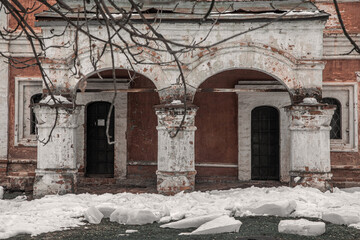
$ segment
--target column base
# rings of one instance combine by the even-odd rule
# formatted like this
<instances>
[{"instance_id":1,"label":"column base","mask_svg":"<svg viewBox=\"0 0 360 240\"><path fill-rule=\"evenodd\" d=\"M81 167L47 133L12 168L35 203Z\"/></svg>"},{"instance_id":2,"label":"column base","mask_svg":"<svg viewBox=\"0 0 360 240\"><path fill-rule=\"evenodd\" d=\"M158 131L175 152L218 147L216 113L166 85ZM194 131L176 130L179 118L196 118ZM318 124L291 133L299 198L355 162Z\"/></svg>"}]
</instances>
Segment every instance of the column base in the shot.
<instances>
[{"instance_id":1,"label":"column base","mask_svg":"<svg viewBox=\"0 0 360 240\"><path fill-rule=\"evenodd\" d=\"M319 189L319 190L324 192L328 190L332 191L333 187L331 179L332 177L332 173L328 172L306 172L294 171L290 171L290 187L294 187L298 185L304 186L307 187L311 187Z\"/></svg>"},{"instance_id":2,"label":"column base","mask_svg":"<svg viewBox=\"0 0 360 240\"><path fill-rule=\"evenodd\" d=\"M77 181L77 170L69 169L62 169L40 170L36 169L35 172L36 173L35 178L33 192L33 197L38 198L51 194L57 194L62 195L68 193L75 193L76 189Z\"/></svg>"},{"instance_id":3,"label":"column base","mask_svg":"<svg viewBox=\"0 0 360 240\"><path fill-rule=\"evenodd\" d=\"M189 192L193 191L195 187L195 176L197 172L196 171L174 172L158 171L156 172L157 176L157 192L166 195L173 195L182 191Z\"/></svg>"}]
</instances>

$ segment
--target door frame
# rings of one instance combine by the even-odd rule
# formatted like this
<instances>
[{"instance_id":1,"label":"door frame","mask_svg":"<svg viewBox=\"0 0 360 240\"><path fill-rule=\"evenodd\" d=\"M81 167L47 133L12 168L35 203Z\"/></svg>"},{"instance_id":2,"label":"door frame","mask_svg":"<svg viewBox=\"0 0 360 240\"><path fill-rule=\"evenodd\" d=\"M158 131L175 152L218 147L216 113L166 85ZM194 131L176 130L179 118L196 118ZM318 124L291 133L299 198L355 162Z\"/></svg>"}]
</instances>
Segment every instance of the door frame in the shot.
<instances>
[{"instance_id":1,"label":"door frame","mask_svg":"<svg viewBox=\"0 0 360 240\"><path fill-rule=\"evenodd\" d=\"M238 94L238 130L239 142L238 151L239 181L251 181L251 111L256 107L265 105L274 107L278 109L280 113L280 182L289 182L290 178L289 174L290 168L290 141L289 118L284 108L286 106L291 105L289 93L285 92L243 92ZM267 89L267 86L258 86L259 89ZM248 86L254 88L254 85L241 85L241 87Z\"/></svg>"}]
</instances>

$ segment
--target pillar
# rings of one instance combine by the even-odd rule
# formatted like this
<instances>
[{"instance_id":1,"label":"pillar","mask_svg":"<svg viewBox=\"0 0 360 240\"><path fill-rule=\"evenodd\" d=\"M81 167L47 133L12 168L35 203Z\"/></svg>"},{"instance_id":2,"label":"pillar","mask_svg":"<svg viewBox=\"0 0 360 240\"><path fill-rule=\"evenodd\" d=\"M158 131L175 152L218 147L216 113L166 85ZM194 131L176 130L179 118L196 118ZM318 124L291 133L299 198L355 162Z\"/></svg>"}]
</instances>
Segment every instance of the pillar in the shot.
<instances>
[{"instance_id":1,"label":"pillar","mask_svg":"<svg viewBox=\"0 0 360 240\"><path fill-rule=\"evenodd\" d=\"M76 157L76 133L75 131L78 126L77 121L77 117L79 113L78 109L73 110L70 102L65 102L58 107L58 114L55 128L53 128L56 117L56 108L50 103L45 103L46 101L42 100L39 105L35 106L34 109L36 115L38 132L37 167L35 173L34 191L33 193L35 197L41 197L48 194L59 194L74 193L76 190L76 178L77 174ZM49 141L46 144L40 141L47 141L51 131L52 131Z\"/></svg>"},{"instance_id":2,"label":"pillar","mask_svg":"<svg viewBox=\"0 0 360 240\"><path fill-rule=\"evenodd\" d=\"M184 113L185 113L184 104L167 104L155 106L156 112L158 119L158 124L157 128L158 132L158 168L156 173L157 175L157 189L159 193L170 195L175 194L181 191L190 191L194 190L195 184L195 177L196 173L195 166L194 148L196 127L195 126L195 117L198 107L192 104L187 104L186 117L183 126L178 133L176 137L172 137L182 120Z\"/></svg>"},{"instance_id":3,"label":"pillar","mask_svg":"<svg viewBox=\"0 0 360 240\"><path fill-rule=\"evenodd\" d=\"M298 105L294 105L286 107L286 110L290 118L290 186L302 185L305 186L314 187L324 191L328 190L332 188L331 181L330 144L330 124L335 108L335 106L317 103L315 99L311 99L311 101L304 99L306 103L302 103Z\"/></svg>"}]
</instances>

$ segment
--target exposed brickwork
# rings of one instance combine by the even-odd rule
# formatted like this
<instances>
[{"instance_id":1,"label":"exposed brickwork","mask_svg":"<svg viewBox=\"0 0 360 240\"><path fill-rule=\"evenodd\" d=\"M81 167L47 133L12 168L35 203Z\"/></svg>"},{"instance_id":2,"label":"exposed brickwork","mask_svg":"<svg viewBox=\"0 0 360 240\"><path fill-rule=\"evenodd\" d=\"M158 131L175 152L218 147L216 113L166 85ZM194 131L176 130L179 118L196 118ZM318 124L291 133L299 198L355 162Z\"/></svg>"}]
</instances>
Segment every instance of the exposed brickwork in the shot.
<instances>
[{"instance_id":1,"label":"exposed brickwork","mask_svg":"<svg viewBox=\"0 0 360 240\"><path fill-rule=\"evenodd\" d=\"M360 6L360 2L356 1L350 2L342 2L338 2L340 12L342 16L343 21L346 28L349 33L360 33L360 16L359 12ZM341 27L337 17L334 5L332 1L326 2L317 2L315 1L318 8L325 11L331 15L326 25L325 33L342 33Z\"/></svg>"}]
</instances>

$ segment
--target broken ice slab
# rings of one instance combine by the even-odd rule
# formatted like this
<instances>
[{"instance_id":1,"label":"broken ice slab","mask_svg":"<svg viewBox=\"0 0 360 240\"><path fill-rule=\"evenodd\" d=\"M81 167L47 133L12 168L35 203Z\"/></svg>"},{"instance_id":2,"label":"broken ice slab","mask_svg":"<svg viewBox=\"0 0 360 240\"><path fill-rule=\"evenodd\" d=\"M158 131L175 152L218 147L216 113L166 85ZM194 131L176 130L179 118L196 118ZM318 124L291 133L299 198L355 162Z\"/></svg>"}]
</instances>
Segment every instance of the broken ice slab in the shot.
<instances>
[{"instance_id":1,"label":"broken ice slab","mask_svg":"<svg viewBox=\"0 0 360 240\"><path fill-rule=\"evenodd\" d=\"M305 236L317 236L321 235L326 232L325 231L325 223L323 222L316 222L310 221L306 219L300 219L296 220L281 220L278 226L278 231L281 233L293 234Z\"/></svg>"},{"instance_id":2,"label":"broken ice slab","mask_svg":"<svg viewBox=\"0 0 360 240\"><path fill-rule=\"evenodd\" d=\"M206 223L205 223L198 228L189 234L192 235L213 234L222 233L234 232L238 232L242 224L242 222L226 215L219 217Z\"/></svg>"},{"instance_id":3,"label":"broken ice slab","mask_svg":"<svg viewBox=\"0 0 360 240\"><path fill-rule=\"evenodd\" d=\"M205 223L215 219L218 218L224 214L211 214L209 215L200 216L194 217L186 218L178 221L162 225L159 227L165 228L169 228L182 229L187 228L198 227Z\"/></svg>"},{"instance_id":4,"label":"broken ice slab","mask_svg":"<svg viewBox=\"0 0 360 240\"><path fill-rule=\"evenodd\" d=\"M122 208L115 210L110 216L110 221L115 222L117 222L121 224L134 225L140 225L149 224L159 220L150 210L146 210L128 209L123 209Z\"/></svg>"},{"instance_id":5,"label":"broken ice slab","mask_svg":"<svg viewBox=\"0 0 360 240\"><path fill-rule=\"evenodd\" d=\"M246 209L253 213L259 215L271 215L275 216L286 217L296 210L297 205L295 201L290 201L284 200L286 201L279 201L271 203L267 203L256 206L257 207Z\"/></svg>"},{"instance_id":6,"label":"broken ice slab","mask_svg":"<svg viewBox=\"0 0 360 240\"><path fill-rule=\"evenodd\" d=\"M109 218L111 214L115 211L117 207L115 205L107 203L103 203L105 204L102 204L95 207L104 215L104 218Z\"/></svg>"},{"instance_id":7,"label":"broken ice slab","mask_svg":"<svg viewBox=\"0 0 360 240\"><path fill-rule=\"evenodd\" d=\"M348 225L358 223L360 222L360 218L358 214L353 212L347 211L336 211L338 212L333 212L323 213L322 218L325 221L332 222L330 223L341 225Z\"/></svg>"},{"instance_id":8,"label":"broken ice slab","mask_svg":"<svg viewBox=\"0 0 360 240\"><path fill-rule=\"evenodd\" d=\"M96 207L92 206L85 211L84 216L89 223L95 224L99 224L104 216Z\"/></svg>"},{"instance_id":9,"label":"broken ice slab","mask_svg":"<svg viewBox=\"0 0 360 240\"><path fill-rule=\"evenodd\" d=\"M164 216L166 217L162 217L159 221L160 224L167 223L171 221L171 216Z\"/></svg>"}]
</instances>

